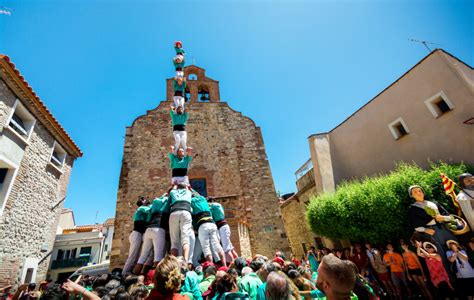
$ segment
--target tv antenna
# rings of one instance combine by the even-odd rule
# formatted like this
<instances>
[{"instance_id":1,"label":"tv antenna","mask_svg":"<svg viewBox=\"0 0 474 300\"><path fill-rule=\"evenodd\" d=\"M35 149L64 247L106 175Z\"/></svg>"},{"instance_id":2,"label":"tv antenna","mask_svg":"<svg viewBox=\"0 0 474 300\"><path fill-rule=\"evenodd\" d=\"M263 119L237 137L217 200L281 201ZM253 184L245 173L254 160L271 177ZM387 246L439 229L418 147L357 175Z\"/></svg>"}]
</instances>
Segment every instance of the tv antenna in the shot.
<instances>
[{"instance_id":1,"label":"tv antenna","mask_svg":"<svg viewBox=\"0 0 474 300\"><path fill-rule=\"evenodd\" d=\"M420 43L424 45L428 50L430 52L432 51L428 45L428 44L432 45L436 45L441 46L440 44L433 43L426 41L419 40L413 39L409 39L409 41L414 42Z\"/></svg>"}]
</instances>

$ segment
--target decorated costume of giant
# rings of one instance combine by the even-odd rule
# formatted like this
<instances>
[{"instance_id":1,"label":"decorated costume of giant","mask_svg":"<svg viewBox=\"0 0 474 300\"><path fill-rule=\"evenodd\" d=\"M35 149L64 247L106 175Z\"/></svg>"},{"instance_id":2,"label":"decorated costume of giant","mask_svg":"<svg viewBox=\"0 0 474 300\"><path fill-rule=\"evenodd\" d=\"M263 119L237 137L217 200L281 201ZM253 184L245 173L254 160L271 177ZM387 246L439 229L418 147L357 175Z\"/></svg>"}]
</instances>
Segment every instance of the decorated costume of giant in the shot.
<instances>
[{"instance_id":1,"label":"decorated costume of giant","mask_svg":"<svg viewBox=\"0 0 474 300\"><path fill-rule=\"evenodd\" d=\"M433 242L439 250L439 254L442 258L445 266L448 266L446 254L447 248L445 243L449 240L456 240L453 234L447 228L445 224L446 222L450 222L452 218L446 210L441 205L434 202L425 200L423 189L419 186L416 185L409 188L409 195L417 201L409 207L409 221L413 230L417 232L427 241Z\"/></svg>"}]
</instances>

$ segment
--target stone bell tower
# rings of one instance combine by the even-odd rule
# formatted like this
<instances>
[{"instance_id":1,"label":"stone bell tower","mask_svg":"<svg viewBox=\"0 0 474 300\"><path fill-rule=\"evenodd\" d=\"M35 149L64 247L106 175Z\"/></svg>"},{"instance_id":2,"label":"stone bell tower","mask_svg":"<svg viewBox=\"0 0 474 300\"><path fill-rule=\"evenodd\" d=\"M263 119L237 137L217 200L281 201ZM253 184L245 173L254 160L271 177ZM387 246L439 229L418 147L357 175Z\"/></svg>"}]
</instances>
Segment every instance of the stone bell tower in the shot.
<instances>
[{"instance_id":1,"label":"stone bell tower","mask_svg":"<svg viewBox=\"0 0 474 300\"><path fill-rule=\"evenodd\" d=\"M194 149L193 159L188 173L191 185L201 194L213 197L224 206L227 220L231 228L233 244L239 254L249 257L258 253L271 257L276 250L288 251L288 244L278 206L275 189L260 129L251 119L234 110L225 102L220 99L219 82L207 77L204 69L192 65L184 68L184 74L187 80L186 94L189 101L185 104L189 111L189 118L187 126L188 145ZM126 128L122 166L118 190L115 223L115 229L111 257L111 268L122 267L127 257L129 248L128 235L134 229L132 220L135 209L135 203L139 195L152 198L163 194L170 185L171 172L167 155L168 147L174 144L169 109L173 96L173 78L166 80L167 88L166 101L161 102L157 107L136 118L132 125Z\"/></svg>"}]
</instances>

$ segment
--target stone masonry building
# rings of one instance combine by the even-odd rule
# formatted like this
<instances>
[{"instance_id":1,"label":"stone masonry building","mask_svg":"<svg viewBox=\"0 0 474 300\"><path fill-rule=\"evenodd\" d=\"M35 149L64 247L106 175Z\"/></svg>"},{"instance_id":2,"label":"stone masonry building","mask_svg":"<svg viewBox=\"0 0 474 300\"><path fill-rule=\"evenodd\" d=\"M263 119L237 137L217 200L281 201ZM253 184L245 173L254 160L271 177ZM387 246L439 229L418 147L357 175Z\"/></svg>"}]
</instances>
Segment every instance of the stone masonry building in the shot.
<instances>
[{"instance_id":1,"label":"stone masonry building","mask_svg":"<svg viewBox=\"0 0 474 300\"><path fill-rule=\"evenodd\" d=\"M184 70L187 81L189 102L186 104L189 110L189 119L187 127L188 145L194 149L194 156L188 173L192 186L202 194L214 197L225 206L227 219L232 231L232 241L238 252L247 257L257 253L272 256L275 250L288 251L288 245L277 203L277 197L260 129L251 119L230 108L228 104L220 101L219 82L205 76L205 70L196 66L188 66ZM111 268L123 266L129 249L128 236L133 228L132 220L136 201L139 196L156 197L166 192L170 185L171 172L167 155L169 147L174 144L170 117L169 113L173 95L172 79L167 79L167 98L156 107L134 121L132 126L126 129L123 160L118 191L113 246L111 256Z\"/></svg>"},{"instance_id":2,"label":"stone masonry building","mask_svg":"<svg viewBox=\"0 0 474 300\"><path fill-rule=\"evenodd\" d=\"M474 133L473 129L474 117L474 72L473 68L447 52L438 48L430 53L404 74L340 124L328 132L311 135L308 139L311 156L309 161L300 169L297 181L298 192L281 205L281 209L291 247L295 252L315 242L315 236L306 225L306 232L296 228L290 221L304 219L307 204L310 197L326 192L334 192L337 185L343 181L386 173L394 169L397 162L415 162L423 168L429 167L430 161L439 161L474 164ZM331 243L322 238L324 246L331 247Z\"/></svg>"},{"instance_id":3,"label":"stone masonry building","mask_svg":"<svg viewBox=\"0 0 474 300\"><path fill-rule=\"evenodd\" d=\"M45 279L59 219L74 160L82 155L81 151L31 88L7 56L0 55L0 287L26 282L37 282Z\"/></svg>"}]
</instances>

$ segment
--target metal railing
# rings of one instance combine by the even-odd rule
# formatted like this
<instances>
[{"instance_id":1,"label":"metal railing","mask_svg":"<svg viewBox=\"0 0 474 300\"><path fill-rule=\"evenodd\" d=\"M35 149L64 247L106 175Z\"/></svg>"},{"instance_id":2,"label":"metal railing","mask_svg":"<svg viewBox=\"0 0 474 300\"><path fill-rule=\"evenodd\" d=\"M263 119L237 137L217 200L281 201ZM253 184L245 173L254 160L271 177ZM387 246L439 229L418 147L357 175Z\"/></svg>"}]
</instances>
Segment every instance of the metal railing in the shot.
<instances>
[{"instance_id":1,"label":"metal railing","mask_svg":"<svg viewBox=\"0 0 474 300\"><path fill-rule=\"evenodd\" d=\"M56 260L52 261L52 264L51 269L57 269L66 268L79 267L86 266L90 261L90 257L79 257L77 258L73 258L61 260Z\"/></svg>"}]
</instances>

